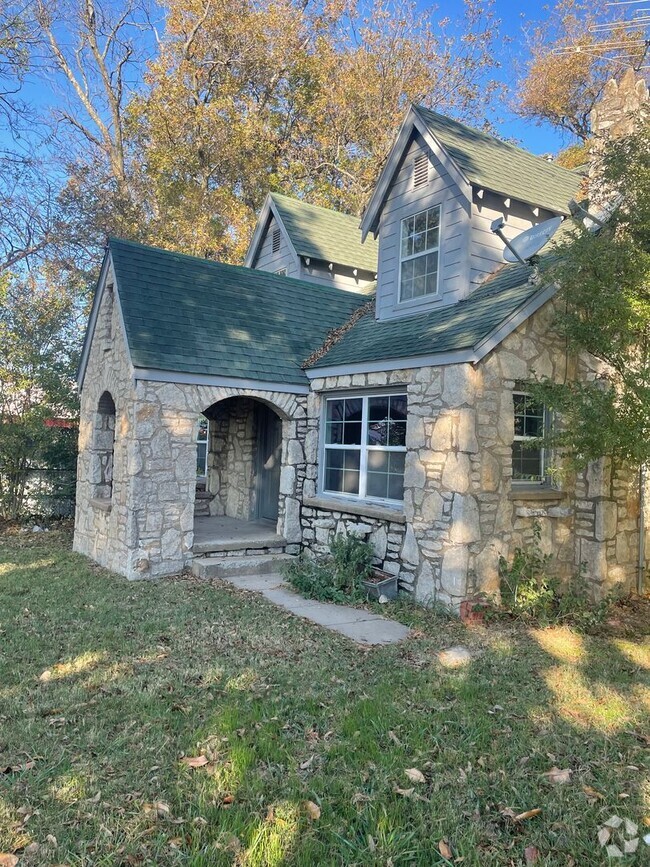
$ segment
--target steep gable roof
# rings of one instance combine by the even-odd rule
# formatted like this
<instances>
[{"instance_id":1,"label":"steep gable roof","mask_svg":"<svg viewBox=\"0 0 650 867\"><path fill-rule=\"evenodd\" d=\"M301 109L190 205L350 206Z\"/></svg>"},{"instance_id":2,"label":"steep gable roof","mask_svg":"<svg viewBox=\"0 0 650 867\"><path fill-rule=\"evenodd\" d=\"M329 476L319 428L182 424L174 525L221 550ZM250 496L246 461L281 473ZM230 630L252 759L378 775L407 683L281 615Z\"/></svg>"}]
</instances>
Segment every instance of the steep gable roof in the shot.
<instances>
[{"instance_id":1,"label":"steep gable roof","mask_svg":"<svg viewBox=\"0 0 650 867\"><path fill-rule=\"evenodd\" d=\"M364 297L332 287L296 280L265 272L189 256L111 237L108 247L132 362L135 368L246 379L304 386L307 378L301 367L305 358L324 341L329 331L345 322L355 308L366 301Z\"/></svg>"},{"instance_id":2,"label":"steep gable roof","mask_svg":"<svg viewBox=\"0 0 650 867\"><path fill-rule=\"evenodd\" d=\"M568 201L577 196L583 175L576 171L569 170L506 142L421 106L412 105L405 117L361 221L362 238L377 232L381 212L395 175L414 136L419 134L437 158L441 160L458 185L461 192L469 199L473 185L568 217Z\"/></svg>"},{"instance_id":3,"label":"steep gable roof","mask_svg":"<svg viewBox=\"0 0 650 867\"><path fill-rule=\"evenodd\" d=\"M507 142L503 141L422 106L416 106L415 110L425 123L427 128L443 146L471 183L524 202L539 206L559 214L568 215L567 202L575 196L583 179L580 173L565 168Z\"/></svg>"},{"instance_id":4,"label":"steep gable roof","mask_svg":"<svg viewBox=\"0 0 650 867\"><path fill-rule=\"evenodd\" d=\"M258 221L258 227L253 238L246 262L250 265L261 242L270 211L280 220L297 255L376 273L377 268L378 250L377 242L371 238L362 243L359 225L359 218L319 206L312 205L300 200L277 193L270 193Z\"/></svg>"}]
</instances>

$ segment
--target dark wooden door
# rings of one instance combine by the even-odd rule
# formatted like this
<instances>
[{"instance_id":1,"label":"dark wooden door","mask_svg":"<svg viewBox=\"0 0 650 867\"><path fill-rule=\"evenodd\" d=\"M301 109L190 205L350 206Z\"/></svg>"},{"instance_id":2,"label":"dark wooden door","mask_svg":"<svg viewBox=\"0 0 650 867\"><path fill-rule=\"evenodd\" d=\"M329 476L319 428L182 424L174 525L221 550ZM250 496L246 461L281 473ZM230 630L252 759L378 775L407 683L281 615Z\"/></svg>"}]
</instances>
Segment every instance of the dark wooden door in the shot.
<instances>
[{"instance_id":1,"label":"dark wooden door","mask_svg":"<svg viewBox=\"0 0 650 867\"><path fill-rule=\"evenodd\" d=\"M257 501L256 518L277 521L281 460L282 438L282 424L280 419L270 408L260 404L257 409Z\"/></svg>"}]
</instances>

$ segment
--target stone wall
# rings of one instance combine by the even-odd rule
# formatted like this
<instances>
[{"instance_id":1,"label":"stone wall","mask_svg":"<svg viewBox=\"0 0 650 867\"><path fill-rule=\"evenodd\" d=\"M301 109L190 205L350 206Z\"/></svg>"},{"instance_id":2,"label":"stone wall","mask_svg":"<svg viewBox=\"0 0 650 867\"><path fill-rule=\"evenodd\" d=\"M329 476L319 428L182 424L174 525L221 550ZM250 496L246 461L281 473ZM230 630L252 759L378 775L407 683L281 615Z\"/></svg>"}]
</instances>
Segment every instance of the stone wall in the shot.
<instances>
[{"instance_id":1,"label":"stone wall","mask_svg":"<svg viewBox=\"0 0 650 867\"><path fill-rule=\"evenodd\" d=\"M138 381L136 392L135 415L135 450L138 460L132 471L133 508L136 531L136 549L133 554L129 577L152 577L172 573L185 567L192 558L195 485L196 441L200 414L229 398L246 398L253 404L258 400L270 406L282 419L282 470L280 484L278 531L289 543L289 550L297 551L301 540L300 502L305 474L303 444L306 413L306 396L245 389Z\"/></svg>"},{"instance_id":2,"label":"stone wall","mask_svg":"<svg viewBox=\"0 0 650 867\"><path fill-rule=\"evenodd\" d=\"M113 291L105 291L98 313L94 339L91 344L87 368L80 399L79 447L75 520L74 549L110 569L125 574L129 567L130 555L136 543L136 529L133 514L129 476L134 447L134 391L132 387L132 374L120 321L118 305L114 303ZM115 406L115 418L110 420L100 411L100 400L105 391L110 394Z\"/></svg>"},{"instance_id":3,"label":"stone wall","mask_svg":"<svg viewBox=\"0 0 650 867\"><path fill-rule=\"evenodd\" d=\"M638 545L638 490L632 472L619 470L612 476L592 466L577 478L566 474L557 488L512 484L512 446L514 431L513 389L536 376L562 380L568 375L595 376L595 367L568 360L564 344L551 327L555 308L550 302L522 325L480 363L317 379L308 406L306 505L302 520L304 545L324 550L334 533L343 529L377 539L390 538L391 550L386 549L385 569L399 572L401 586L424 603L438 601L457 609L461 601L481 591L490 595L499 592L499 557L511 558L515 548L531 545L536 524L540 524L542 550L553 555L552 568L565 581L583 567L597 597L615 584L633 589ZM405 386L408 397L407 445L402 526L389 517L369 519L334 500L328 512L326 499L318 496L318 434L322 396L329 391Z\"/></svg>"},{"instance_id":4,"label":"stone wall","mask_svg":"<svg viewBox=\"0 0 650 867\"><path fill-rule=\"evenodd\" d=\"M210 427L207 490L215 496L210 505L210 514L227 516L247 520L255 513L255 480L257 427L256 422L255 401L245 398L234 398L220 403L209 413Z\"/></svg>"}]
</instances>

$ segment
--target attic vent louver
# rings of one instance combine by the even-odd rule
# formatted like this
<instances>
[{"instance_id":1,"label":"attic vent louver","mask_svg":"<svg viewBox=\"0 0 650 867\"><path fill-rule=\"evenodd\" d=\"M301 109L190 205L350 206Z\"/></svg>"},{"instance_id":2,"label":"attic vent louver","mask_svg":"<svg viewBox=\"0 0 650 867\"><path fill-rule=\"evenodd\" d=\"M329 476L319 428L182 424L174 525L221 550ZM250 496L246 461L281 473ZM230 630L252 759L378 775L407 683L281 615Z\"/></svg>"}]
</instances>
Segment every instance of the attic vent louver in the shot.
<instances>
[{"instance_id":1,"label":"attic vent louver","mask_svg":"<svg viewBox=\"0 0 650 867\"><path fill-rule=\"evenodd\" d=\"M272 240L272 252L275 253L279 252L280 248L281 238L281 233L279 228L275 228L273 231Z\"/></svg>"},{"instance_id":2,"label":"attic vent louver","mask_svg":"<svg viewBox=\"0 0 650 867\"><path fill-rule=\"evenodd\" d=\"M414 158L413 167L413 184L414 188L420 187L426 185L429 179L429 159L427 154L421 153Z\"/></svg>"}]
</instances>

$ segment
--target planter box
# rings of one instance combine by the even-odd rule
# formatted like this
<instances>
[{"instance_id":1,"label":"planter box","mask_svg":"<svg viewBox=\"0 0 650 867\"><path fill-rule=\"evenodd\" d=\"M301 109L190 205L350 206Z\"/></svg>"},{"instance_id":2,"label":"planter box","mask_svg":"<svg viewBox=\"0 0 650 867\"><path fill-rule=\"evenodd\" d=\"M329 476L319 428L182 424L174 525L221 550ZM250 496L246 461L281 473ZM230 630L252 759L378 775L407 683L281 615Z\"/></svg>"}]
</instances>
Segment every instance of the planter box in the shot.
<instances>
[{"instance_id":1,"label":"planter box","mask_svg":"<svg viewBox=\"0 0 650 867\"><path fill-rule=\"evenodd\" d=\"M462 622L467 625L483 623L488 606L484 600L466 600L460 603L460 617Z\"/></svg>"},{"instance_id":2,"label":"planter box","mask_svg":"<svg viewBox=\"0 0 650 867\"><path fill-rule=\"evenodd\" d=\"M398 581L397 576L375 568L373 575L368 579L361 582L364 589L369 599L379 599L382 595L392 600L397 598L398 592Z\"/></svg>"}]
</instances>

